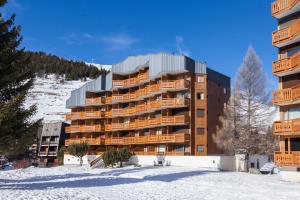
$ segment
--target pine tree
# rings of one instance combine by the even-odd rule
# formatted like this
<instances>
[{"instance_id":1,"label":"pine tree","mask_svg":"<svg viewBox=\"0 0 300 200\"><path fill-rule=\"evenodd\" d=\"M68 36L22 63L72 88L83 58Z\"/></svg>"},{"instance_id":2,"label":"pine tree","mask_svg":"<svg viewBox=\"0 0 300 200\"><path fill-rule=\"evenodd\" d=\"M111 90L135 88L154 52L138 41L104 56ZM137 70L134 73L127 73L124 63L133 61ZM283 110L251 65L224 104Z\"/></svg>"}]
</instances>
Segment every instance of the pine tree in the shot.
<instances>
[{"instance_id":1,"label":"pine tree","mask_svg":"<svg viewBox=\"0 0 300 200\"><path fill-rule=\"evenodd\" d=\"M80 159L80 166L82 166L83 162L83 156L84 156L88 153L89 145L86 143L76 143L69 145L67 149L67 152L71 155Z\"/></svg>"},{"instance_id":2,"label":"pine tree","mask_svg":"<svg viewBox=\"0 0 300 200\"><path fill-rule=\"evenodd\" d=\"M131 153L128 147L124 147L118 150L118 156L119 154L118 158L120 159L118 159L120 163L120 167L123 167L123 162L126 162L132 157L130 156L134 156L133 155L132 151Z\"/></svg>"},{"instance_id":3,"label":"pine tree","mask_svg":"<svg viewBox=\"0 0 300 200\"><path fill-rule=\"evenodd\" d=\"M28 119L37 111L35 106L25 109L23 104L27 93L33 83L34 74L27 66L29 58L24 53L24 49L18 49L22 39L19 34L21 29L20 26L14 26L15 15L12 15L9 19L5 20L0 12L0 153L3 153L7 155L16 155L25 152L28 146L32 144L40 121L32 122ZM0 0L0 7L4 6L7 0Z\"/></svg>"}]
</instances>

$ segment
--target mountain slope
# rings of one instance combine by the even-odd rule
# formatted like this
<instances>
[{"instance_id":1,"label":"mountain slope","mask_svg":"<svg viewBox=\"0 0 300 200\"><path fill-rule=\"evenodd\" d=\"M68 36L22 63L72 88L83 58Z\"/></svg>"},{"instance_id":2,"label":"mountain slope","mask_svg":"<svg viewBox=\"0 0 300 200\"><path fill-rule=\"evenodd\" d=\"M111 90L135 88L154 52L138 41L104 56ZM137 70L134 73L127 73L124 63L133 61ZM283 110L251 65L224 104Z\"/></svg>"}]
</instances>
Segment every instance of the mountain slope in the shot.
<instances>
[{"instance_id":1,"label":"mountain slope","mask_svg":"<svg viewBox=\"0 0 300 200\"><path fill-rule=\"evenodd\" d=\"M54 121L59 120L65 120L64 114L70 110L65 108L66 100L70 97L71 91L80 87L89 81L62 81L62 78L57 79L56 75L52 74L47 76L47 78L41 78L37 77L34 83L34 87L30 90L27 98L25 103L25 107L28 107L36 103L38 109L36 115L32 118L33 120L37 119L44 118L44 122Z\"/></svg>"}]
</instances>

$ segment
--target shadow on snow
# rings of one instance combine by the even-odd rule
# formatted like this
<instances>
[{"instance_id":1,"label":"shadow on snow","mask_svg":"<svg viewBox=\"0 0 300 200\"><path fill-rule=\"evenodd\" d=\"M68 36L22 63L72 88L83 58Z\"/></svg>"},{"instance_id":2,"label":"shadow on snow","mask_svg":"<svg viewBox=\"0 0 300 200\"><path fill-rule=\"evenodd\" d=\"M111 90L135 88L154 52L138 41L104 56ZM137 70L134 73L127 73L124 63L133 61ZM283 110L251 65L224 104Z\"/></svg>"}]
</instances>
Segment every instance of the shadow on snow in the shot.
<instances>
[{"instance_id":1,"label":"shadow on snow","mask_svg":"<svg viewBox=\"0 0 300 200\"><path fill-rule=\"evenodd\" d=\"M103 172L99 174L91 174L87 173L79 174L71 174L52 176L41 176L29 179L17 180L10 180L4 181L5 185L0 185L0 189L31 190L55 189L58 188L85 188L90 187L109 186L127 184L137 183L149 181L172 182L178 180L183 179L188 177L197 176L209 173L215 173L215 171L209 171L199 170L183 172L171 173L167 174L151 175L140 178L128 177L120 177L120 175L125 174L132 173L151 168L154 167L144 167L140 168L136 168L124 170L120 169L112 170L107 172ZM83 178L78 180L64 180L69 178Z\"/></svg>"}]
</instances>

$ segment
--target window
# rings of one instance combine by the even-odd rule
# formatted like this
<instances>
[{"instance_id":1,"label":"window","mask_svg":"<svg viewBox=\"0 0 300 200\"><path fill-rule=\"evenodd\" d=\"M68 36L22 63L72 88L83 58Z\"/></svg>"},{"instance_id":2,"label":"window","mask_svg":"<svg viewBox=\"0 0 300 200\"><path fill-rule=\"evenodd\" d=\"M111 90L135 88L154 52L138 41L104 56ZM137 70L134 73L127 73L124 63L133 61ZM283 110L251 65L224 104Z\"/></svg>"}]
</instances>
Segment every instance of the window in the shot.
<instances>
[{"instance_id":1,"label":"window","mask_svg":"<svg viewBox=\"0 0 300 200\"><path fill-rule=\"evenodd\" d=\"M204 77L201 76L197 76L197 82L199 83L203 83L204 81Z\"/></svg>"},{"instance_id":2,"label":"window","mask_svg":"<svg viewBox=\"0 0 300 200\"><path fill-rule=\"evenodd\" d=\"M290 142L291 148L290 146L291 149L289 150L294 151L300 151L300 138L292 138L291 137Z\"/></svg>"},{"instance_id":3,"label":"window","mask_svg":"<svg viewBox=\"0 0 300 200\"><path fill-rule=\"evenodd\" d=\"M156 131L156 135L161 135L162 133L162 129L161 128L157 128Z\"/></svg>"},{"instance_id":4,"label":"window","mask_svg":"<svg viewBox=\"0 0 300 200\"><path fill-rule=\"evenodd\" d=\"M226 96L227 92L227 89L225 87L224 89L224 93Z\"/></svg>"},{"instance_id":5,"label":"window","mask_svg":"<svg viewBox=\"0 0 300 200\"><path fill-rule=\"evenodd\" d=\"M197 117L204 117L204 109L197 109Z\"/></svg>"},{"instance_id":6,"label":"window","mask_svg":"<svg viewBox=\"0 0 300 200\"><path fill-rule=\"evenodd\" d=\"M197 128L197 135L203 135L204 133L204 128Z\"/></svg>"},{"instance_id":7,"label":"window","mask_svg":"<svg viewBox=\"0 0 300 200\"><path fill-rule=\"evenodd\" d=\"M202 145L197 145L197 152L204 152L204 146Z\"/></svg>"},{"instance_id":8,"label":"window","mask_svg":"<svg viewBox=\"0 0 300 200\"><path fill-rule=\"evenodd\" d=\"M204 93L200 92L198 93L197 94L197 100L204 100Z\"/></svg>"}]
</instances>

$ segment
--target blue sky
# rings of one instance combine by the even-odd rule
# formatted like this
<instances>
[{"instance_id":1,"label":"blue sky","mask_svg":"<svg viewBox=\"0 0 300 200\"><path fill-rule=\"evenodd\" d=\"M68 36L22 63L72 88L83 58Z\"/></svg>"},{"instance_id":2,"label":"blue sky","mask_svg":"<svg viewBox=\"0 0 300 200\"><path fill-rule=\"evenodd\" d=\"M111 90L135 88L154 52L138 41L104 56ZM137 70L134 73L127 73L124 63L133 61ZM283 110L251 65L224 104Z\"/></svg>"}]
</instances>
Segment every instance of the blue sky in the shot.
<instances>
[{"instance_id":1,"label":"blue sky","mask_svg":"<svg viewBox=\"0 0 300 200\"><path fill-rule=\"evenodd\" d=\"M220 0L216 1L208 0L146 0L109 0L85 0L11 0L4 10L5 17L13 12L17 14L16 22L22 26L23 45L29 50L42 51L70 59L81 60L104 64L110 64L118 62L130 55L134 55L157 52L184 53L197 60L206 61L210 67L227 75L234 78L236 72L241 63L247 48L250 44L255 48L261 59L262 63L270 81L270 88L276 88L276 80L272 75L271 62L276 59L276 50L271 44L271 33L276 27L276 20L271 17L271 0Z\"/></svg>"}]
</instances>

